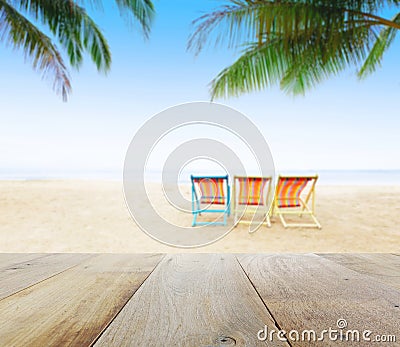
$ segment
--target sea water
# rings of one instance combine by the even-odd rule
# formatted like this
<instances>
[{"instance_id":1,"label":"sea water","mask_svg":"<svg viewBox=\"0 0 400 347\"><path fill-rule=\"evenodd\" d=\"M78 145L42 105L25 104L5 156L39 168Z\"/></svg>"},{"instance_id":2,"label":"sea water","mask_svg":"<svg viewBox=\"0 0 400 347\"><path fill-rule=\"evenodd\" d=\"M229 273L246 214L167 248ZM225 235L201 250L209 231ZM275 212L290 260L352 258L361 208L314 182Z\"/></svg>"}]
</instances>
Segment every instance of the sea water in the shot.
<instances>
[{"instance_id":1,"label":"sea water","mask_svg":"<svg viewBox=\"0 0 400 347\"><path fill-rule=\"evenodd\" d=\"M295 175L319 174L318 185L400 185L400 170L316 170L289 170L277 171L276 174ZM123 171L114 169L106 170L73 170L69 171L61 170L24 170L0 169L0 180L52 180L75 179L95 179L104 180L121 181L123 176ZM216 172L207 170L201 171L196 169L196 172L188 172L182 171L178 177L179 183L190 183L190 174L197 175L223 175L223 172ZM152 170L147 170L144 175L146 182L161 182L162 178L162 171Z\"/></svg>"}]
</instances>

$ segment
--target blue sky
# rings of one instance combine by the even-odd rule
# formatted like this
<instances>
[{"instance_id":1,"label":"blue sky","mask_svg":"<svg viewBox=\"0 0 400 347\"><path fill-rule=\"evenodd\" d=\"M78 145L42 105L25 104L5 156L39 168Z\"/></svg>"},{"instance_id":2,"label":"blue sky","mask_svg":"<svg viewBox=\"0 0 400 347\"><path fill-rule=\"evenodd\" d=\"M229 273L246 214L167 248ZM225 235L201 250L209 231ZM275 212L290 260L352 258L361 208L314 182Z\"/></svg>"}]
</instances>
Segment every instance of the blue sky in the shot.
<instances>
[{"instance_id":1,"label":"blue sky","mask_svg":"<svg viewBox=\"0 0 400 347\"><path fill-rule=\"evenodd\" d=\"M207 49L197 57L186 51L187 38L192 29L191 20L218 6L221 2L204 0L188 1L178 0L160 1L155 1L157 13L150 39L145 41L137 29L129 30L113 6L108 5L103 13L94 12L93 16L103 29L113 52L113 66L107 76L98 73L90 61L86 60L79 72L72 72L73 92L68 103L63 103L53 92L48 84L24 62L23 54L0 44L1 66L0 92L1 98L0 161L2 170L20 171L31 170L67 172L73 170L122 170L125 153L132 136L146 119L168 107L184 102L209 100L208 84L217 73L235 59L237 53L223 49ZM302 97L287 96L277 88L236 98L215 100L243 112L260 128L270 145L278 170L369 169L400 169L398 156L400 152L398 99L400 95L400 66L398 62L400 48L398 40L386 55L381 69L363 82L358 81L354 70L348 70L339 76L328 80Z\"/></svg>"}]
</instances>

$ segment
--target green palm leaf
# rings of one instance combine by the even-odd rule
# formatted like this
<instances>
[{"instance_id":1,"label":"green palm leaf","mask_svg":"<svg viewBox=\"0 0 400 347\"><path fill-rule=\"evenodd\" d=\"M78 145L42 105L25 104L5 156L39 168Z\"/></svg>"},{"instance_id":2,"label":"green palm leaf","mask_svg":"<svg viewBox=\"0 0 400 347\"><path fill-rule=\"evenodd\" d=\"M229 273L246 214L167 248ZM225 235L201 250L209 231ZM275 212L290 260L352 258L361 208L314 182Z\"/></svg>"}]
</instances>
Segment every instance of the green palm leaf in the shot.
<instances>
[{"instance_id":1,"label":"green palm leaf","mask_svg":"<svg viewBox=\"0 0 400 347\"><path fill-rule=\"evenodd\" d=\"M130 25L135 19L139 22L146 37L148 37L153 19L154 19L155 11L153 3L149 0L115 0L121 15L127 19ZM89 4L98 9L102 9L102 0L79 0L76 2L82 5Z\"/></svg>"},{"instance_id":2,"label":"green palm leaf","mask_svg":"<svg viewBox=\"0 0 400 347\"><path fill-rule=\"evenodd\" d=\"M119 8L121 15L125 16L131 24L132 19L131 16L135 19L139 21L146 36L147 37L149 35L150 29L155 13L153 3L149 0L115 0Z\"/></svg>"},{"instance_id":3,"label":"green palm leaf","mask_svg":"<svg viewBox=\"0 0 400 347\"><path fill-rule=\"evenodd\" d=\"M25 15L48 28L54 40L58 41L68 56L70 65L75 68L79 68L83 62L84 52L87 52L99 71L106 72L111 68L111 52L107 42L100 29L87 13L83 6L85 2L100 7L102 1L98 0L74 1L70 0L1 0L0 15L0 39L7 38L9 44L17 48L23 48L27 58L30 58L35 69L40 71L47 76L53 75L55 89L62 94L65 101L71 90L71 86L66 67L57 48L51 38L47 36L25 17ZM145 37L149 36L150 27L154 14L154 8L150 0L115 0L122 15L127 18L137 20L141 26Z\"/></svg>"},{"instance_id":4,"label":"green palm leaf","mask_svg":"<svg viewBox=\"0 0 400 347\"><path fill-rule=\"evenodd\" d=\"M52 77L53 81L53 87L56 92L62 96L63 100L66 100L71 88L69 77L64 63L58 50L52 43L51 39L45 35L23 16L4 0L0 0L0 37L13 47L20 48L25 52L25 55L31 59L34 69L42 71L43 75L48 78Z\"/></svg>"},{"instance_id":5,"label":"green palm leaf","mask_svg":"<svg viewBox=\"0 0 400 347\"><path fill-rule=\"evenodd\" d=\"M360 70L358 74L359 78L363 78L376 71L377 67L380 66L384 54L388 49L393 42L396 36L398 29L391 27L386 27L380 31L379 35L376 35L376 40L368 56ZM400 24L400 12L392 20L393 22Z\"/></svg>"},{"instance_id":6,"label":"green palm leaf","mask_svg":"<svg viewBox=\"0 0 400 347\"><path fill-rule=\"evenodd\" d=\"M45 0L21 0L17 1L13 1L15 6L19 5L19 9L27 13L36 20L47 26L55 37L63 46L66 50L70 60L71 65L78 68L82 62L84 49L88 52L99 71L106 71L110 68L111 60L111 53L105 38L93 20L89 17L84 9L72 2L61 0L55 0L51 1Z\"/></svg>"},{"instance_id":7,"label":"green palm leaf","mask_svg":"<svg viewBox=\"0 0 400 347\"><path fill-rule=\"evenodd\" d=\"M194 50L196 54L210 44L219 45L224 44L230 47L239 47L244 45L248 47L235 63L223 70L211 83L211 97L225 97L260 90L279 83L280 87L288 93L302 94L308 89L313 87L331 75L336 74L351 66L361 67L366 61L367 66L375 66L371 63L379 57L378 43L373 49L379 29L383 26L389 26L393 29L388 32L382 30L380 43L386 47L392 42L394 34L400 27L399 19L390 21L374 14L389 4L398 6L400 2L396 0L289 0L272 1L256 0L233 0L232 4L204 16L195 21L195 30L188 42L188 49Z\"/></svg>"},{"instance_id":8,"label":"green palm leaf","mask_svg":"<svg viewBox=\"0 0 400 347\"><path fill-rule=\"evenodd\" d=\"M296 36L299 30L307 32L311 35L334 34L337 27L354 25L359 21L369 21L377 23L376 19L367 17L366 11L380 10L387 1L317 1L313 0L293 1L231 1L235 5L225 6L218 10L203 16L194 21L195 29L188 42L188 48L199 52L205 44L218 44L225 43L230 47L239 45L243 42L257 41L263 34L264 38L273 33L279 33L288 37ZM399 1L388 1L397 4Z\"/></svg>"}]
</instances>

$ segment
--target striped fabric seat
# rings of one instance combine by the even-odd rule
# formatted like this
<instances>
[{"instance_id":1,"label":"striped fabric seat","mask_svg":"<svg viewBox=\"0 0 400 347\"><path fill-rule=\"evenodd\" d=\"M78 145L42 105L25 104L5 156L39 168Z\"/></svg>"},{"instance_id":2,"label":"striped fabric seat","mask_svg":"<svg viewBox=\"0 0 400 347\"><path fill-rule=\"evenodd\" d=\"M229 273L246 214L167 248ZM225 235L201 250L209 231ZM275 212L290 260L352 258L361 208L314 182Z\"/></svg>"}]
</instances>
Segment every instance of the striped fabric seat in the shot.
<instances>
[{"instance_id":1,"label":"striped fabric seat","mask_svg":"<svg viewBox=\"0 0 400 347\"><path fill-rule=\"evenodd\" d=\"M230 214L230 188L228 175L222 176L195 176L191 175L192 187L192 209L193 219L192 226L207 225L227 225L227 218ZM207 213L216 213L220 215L216 220L210 221L197 221L198 216ZM220 218L222 214L223 220L220 220ZM217 206L211 206L213 205L219 205Z\"/></svg>"},{"instance_id":2,"label":"striped fabric seat","mask_svg":"<svg viewBox=\"0 0 400 347\"><path fill-rule=\"evenodd\" d=\"M302 176L284 176L280 175L276 186L275 195L273 206L272 215L278 215L284 227L316 227L321 229L321 225L315 215L315 186L318 179L318 175ZM308 216L307 220L297 217L301 217L304 215ZM291 220L286 219L285 216L291 218Z\"/></svg>"},{"instance_id":3,"label":"striped fabric seat","mask_svg":"<svg viewBox=\"0 0 400 347\"><path fill-rule=\"evenodd\" d=\"M194 181L198 186L200 190L201 194L201 203L206 204L225 204L226 198L224 192L224 185L225 179L219 178L195 178Z\"/></svg>"},{"instance_id":4,"label":"striped fabric seat","mask_svg":"<svg viewBox=\"0 0 400 347\"><path fill-rule=\"evenodd\" d=\"M272 181L272 177L250 176L234 176L233 194L234 198L234 225L243 224L249 225L248 231L251 233L256 231L262 224L271 227L269 211L271 203L271 198L270 194Z\"/></svg>"},{"instance_id":5,"label":"striped fabric seat","mask_svg":"<svg viewBox=\"0 0 400 347\"><path fill-rule=\"evenodd\" d=\"M276 197L278 203L278 207L300 207L301 205L300 200L300 196L302 192L312 178L306 177L282 177L278 182Z\"/></svg>"},{"instance_id":6,"label":"striped fabric seat","mask_svg":"<svg viewBox=\"0 0 400 347\"><path fill-rule=\"evenodd\" d=\"M238 205L264 205L264 198L263 200L264 192L264 188L268 179L260 177L238 177L239 184L239 188Z\"/></svg>"}]
</instances>

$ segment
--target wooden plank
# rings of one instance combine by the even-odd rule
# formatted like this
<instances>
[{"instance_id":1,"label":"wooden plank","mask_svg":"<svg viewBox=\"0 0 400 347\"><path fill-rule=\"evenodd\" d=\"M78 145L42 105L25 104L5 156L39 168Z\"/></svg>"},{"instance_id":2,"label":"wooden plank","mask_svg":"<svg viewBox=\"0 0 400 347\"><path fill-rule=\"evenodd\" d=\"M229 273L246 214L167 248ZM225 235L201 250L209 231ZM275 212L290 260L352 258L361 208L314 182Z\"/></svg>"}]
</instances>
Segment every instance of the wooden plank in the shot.
<instances>
[{"instance_id":1,"label":"wooden plank","mask_svg":"<svg viewBox=\"0 0 400 347\"><path fill-rule=\"evenodd\" d=\"M211 254L168 255L143 285L135 294L99 339L94 346L234 346L256 346L265 344L257 339L257 333L266 325L270 328L276 328L271 317L234 256L227 254L221 255ZM276 341L269 346L289 346L285 343Z\"/></svg>"},{"instance_id":2,"label":"wooden plank","mask_svg":"<svg viewBox=\"0 0 400 347\"><path fill-rule=\"evenodd\" d=\"M18 265L20 263L26 262L30 260L46 256L46 254L36 253L30 253L32 254L24 253L0 253L0 271L6 268L14 265Z\"/></svg>"},{"instance_id":3,"label":"wooden plank","mask_svg":"<svg viewBox=\"0 0 400 347\"><path fill-rule=\"evenodd\" d=\"M373 254L369 253L367 254L319 254L320 256L346 267L359 273L366 275L378 281L389 285L400 290L400 257L390 254Z\"/></svg>"},{"instance_id":4,"label":"wooden plank","mask_svg":"<svg viewBox=\"0 0 400 347\"><path fill-rule=\"evenodd\" d=\"M83 254L50 254L46 255L40 255L36 257L28 256L15 258L14 261L9 261L8 266L3 266L0 270L0 300L5 298L19 291L60 273L78 264L89 257L89 255Z\"/></svg>"},{"instance_id":5,"label":"wooden plank","mask_svg":"<svg viewBox=\"0 0 400 347\"><path fill-rule=\"evenodd\" d=\"M1 345L8 346L89 346L108 325L158 263L162 257L161 255L97 255L66 271L45 281L39 283L0 301L0 308L2 323L0 327L0 337Z\"/></svg>"},{"instance_id":6,"label":"wooden plank","mask_svg":"<svg viewBox=\"0 0 400 347\"><path fill-rule=\"evenodd\" d=\"M307 341L307 332L302 339L303 330L314 330L319 338L324 329L338 329L337 325L338 319L345 319L348 325L338 338L343 339L347 336L350 341L346 341L346 345L353 346L367 345L371 342L352 342L352 335L346 335L348 330L358 330L362 334L366 329L372 331L370 338L375 338L377 334L394 335L399 335L400 327L400 291L372 280L367 276L361 274L313 254L305 255L261 255L239 255L239 261L279 326L287 332L295 330L301 334L297 342L296 334L288 335L290 344L294 346L336 346L339 341L333 341L325 334L323 342L315 341ZM386 345L398 346L398 342Z\"/></svg>"}]
</instances>

